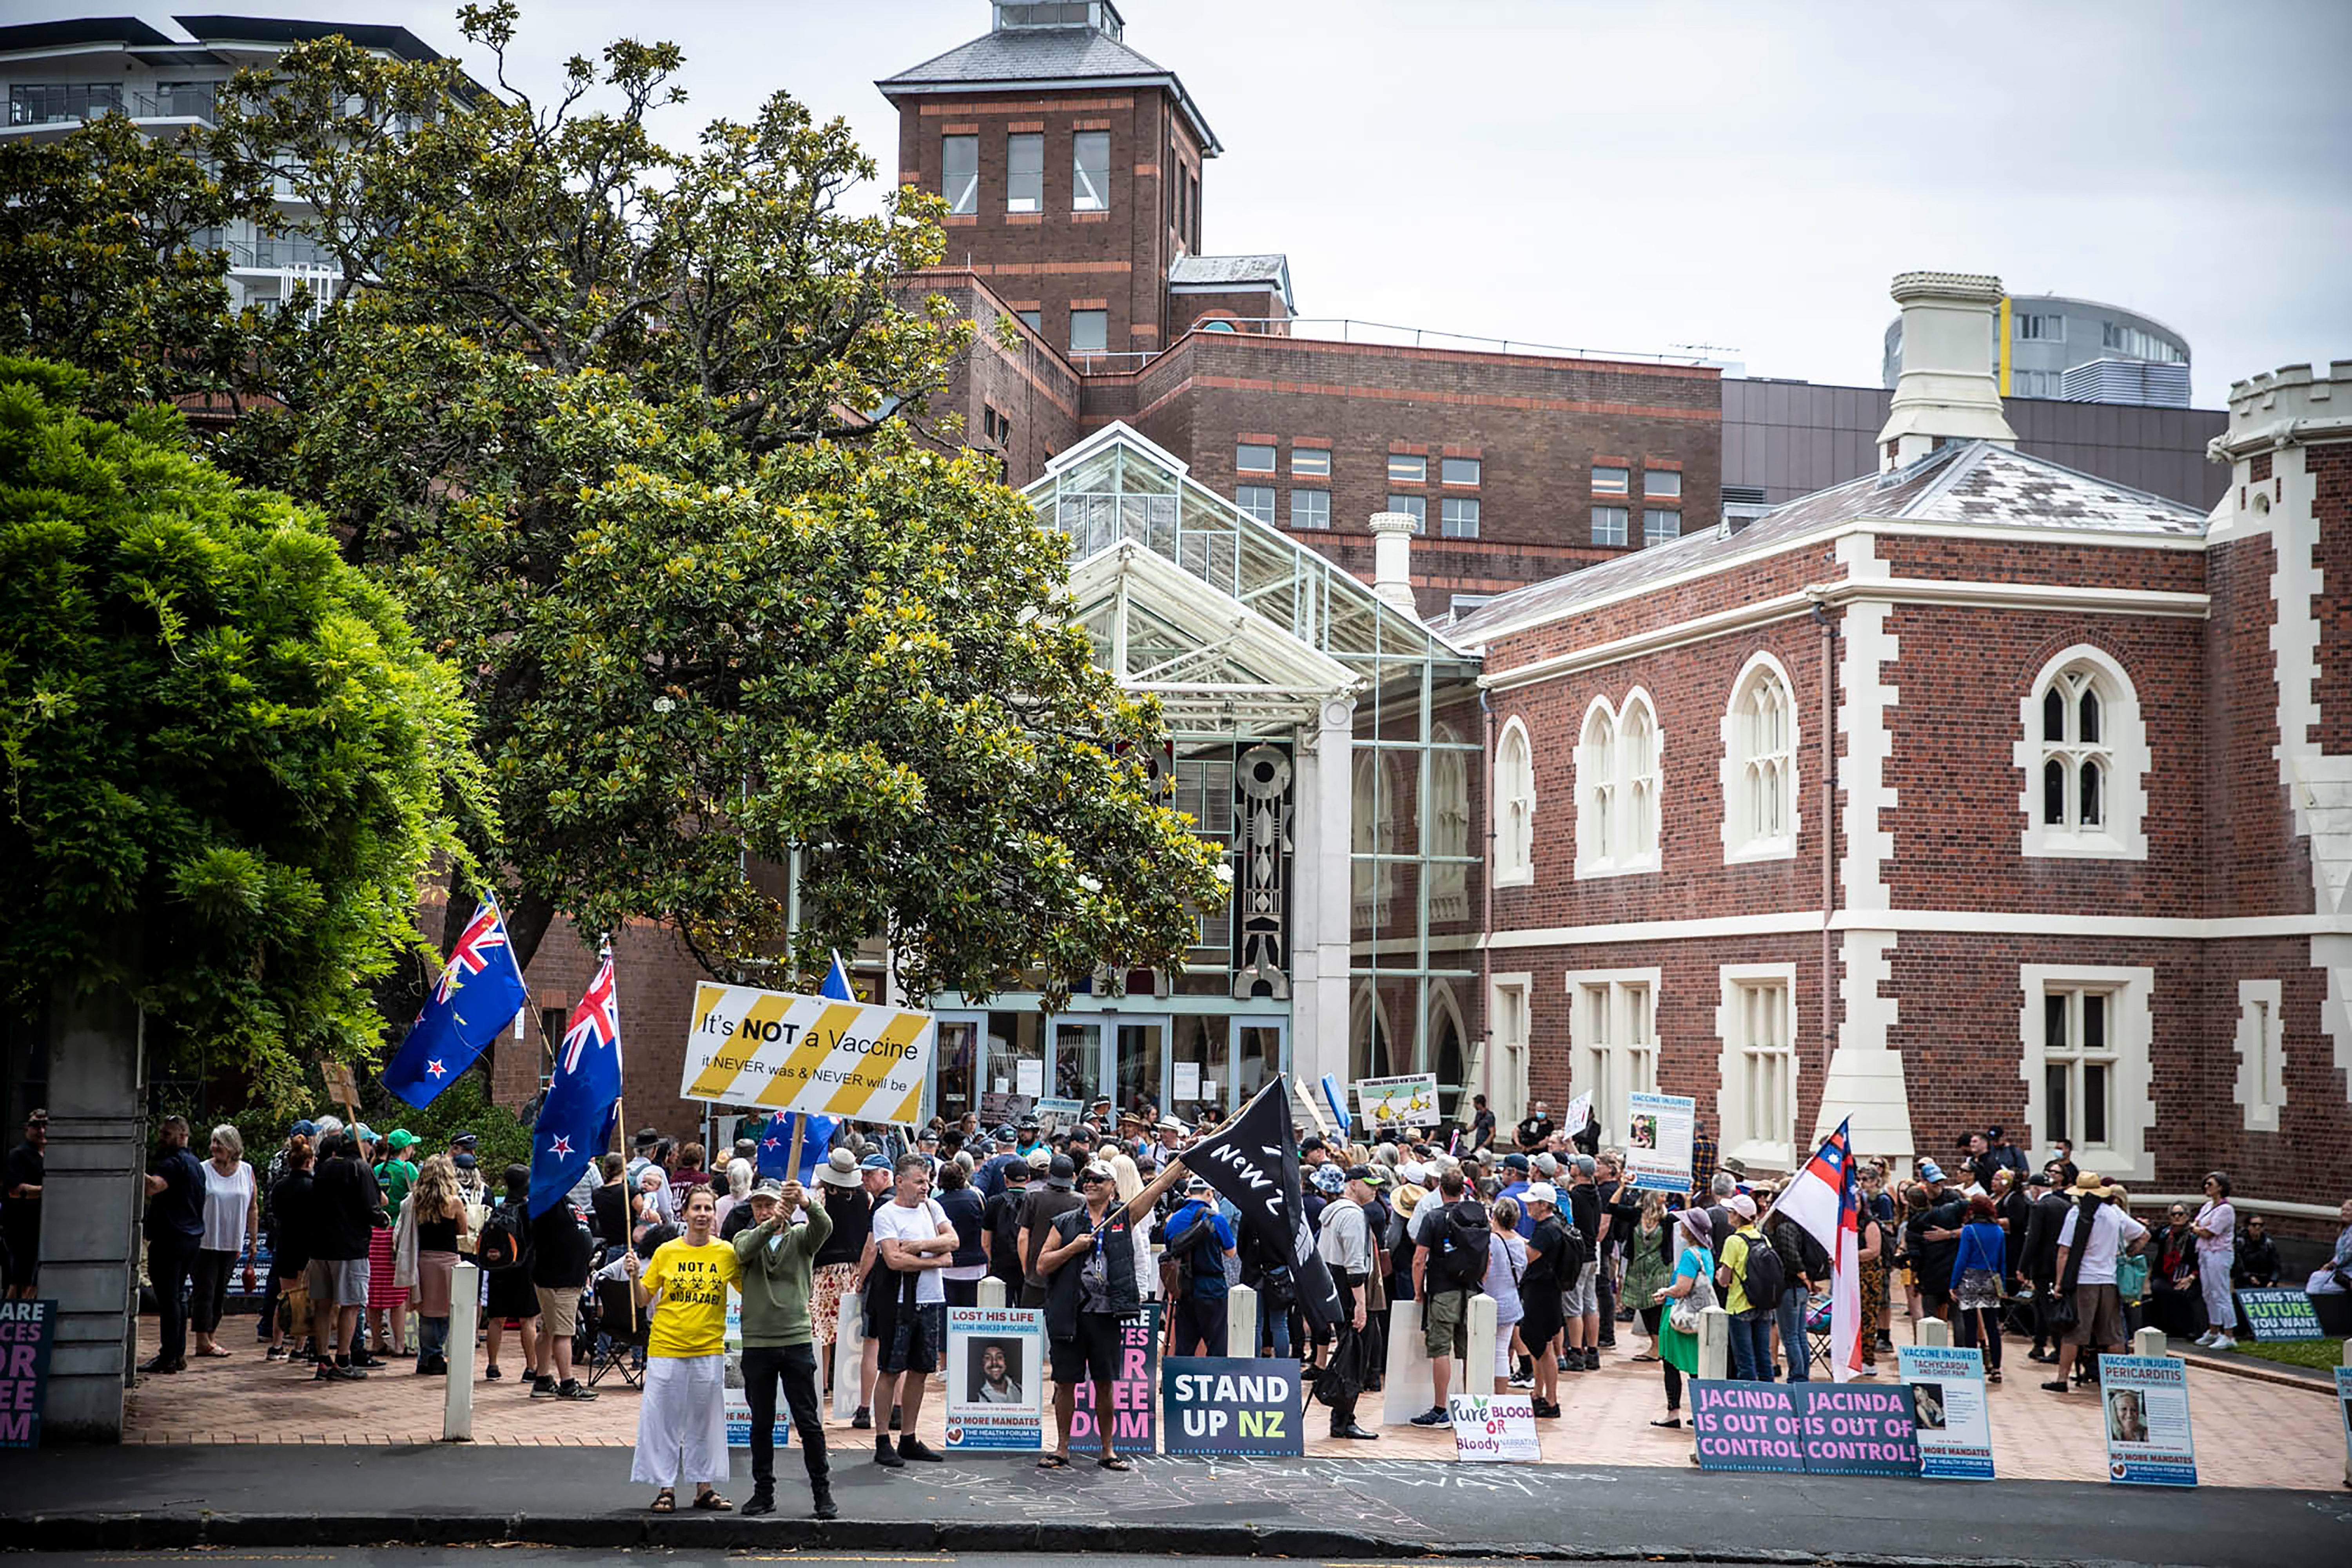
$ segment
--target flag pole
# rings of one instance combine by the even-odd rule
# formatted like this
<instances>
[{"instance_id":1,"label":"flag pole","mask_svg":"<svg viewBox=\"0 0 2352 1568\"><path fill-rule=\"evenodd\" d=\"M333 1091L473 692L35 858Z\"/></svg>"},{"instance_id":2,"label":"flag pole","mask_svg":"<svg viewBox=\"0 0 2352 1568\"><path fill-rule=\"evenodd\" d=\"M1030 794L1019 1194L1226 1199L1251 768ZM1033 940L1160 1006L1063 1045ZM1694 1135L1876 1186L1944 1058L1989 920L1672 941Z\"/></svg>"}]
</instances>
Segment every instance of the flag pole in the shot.
<instances>
[{"instance_id":1,"label":"flag pole","mask_svg":"<svg viewBox=\"0 0 2352 1568\"><path fill-rule=\"evenodd\" d=\"M625 1152L627 1147L628 1123L625 1112L625 1066L616 1027L614 1042L615 1069L618 1085L615 1100L615 1131ZM624 1244L629 1256L635 1258L634 1193L627 1190L625 1163ZM636 1277L633 1271L628 1277L629 1325L630 1333L633 1338L639 1323L635 1299ZM600 963L610 963L613 955L608 932L600 934ZM614 1015L618 1023L617 978L615 974L614 991Z\"/></svg>"}]
</instances>

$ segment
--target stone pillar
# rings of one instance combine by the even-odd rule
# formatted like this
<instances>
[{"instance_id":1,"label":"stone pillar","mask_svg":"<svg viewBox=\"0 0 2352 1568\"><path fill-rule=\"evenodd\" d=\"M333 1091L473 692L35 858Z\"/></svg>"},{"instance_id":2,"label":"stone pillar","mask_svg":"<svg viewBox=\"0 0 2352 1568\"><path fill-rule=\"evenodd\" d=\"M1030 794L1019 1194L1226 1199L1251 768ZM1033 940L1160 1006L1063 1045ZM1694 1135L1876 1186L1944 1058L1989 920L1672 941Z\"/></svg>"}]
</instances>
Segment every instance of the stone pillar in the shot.
<instances>
[{"instance_id":1,"label":"stone pillar","mask_svg":"<svg viewBox=\"0 0 2352 1568\"><path fill-rule=\"evenodd\" d=\"M445 1350L446 1363L443 1441L470 1442L474 1363L480 1292L480 1269L475 1262L461 1258L455 1268L451 1285L450 1313Z\"/></svg>"},{"instance_id":2,"label":"stone pillar","mask_svg":"<svg viewBox=\"0 0 2352 1568\"><path fill-rule=\"evenodd\" d=\"M845 1293L839 1309L833 1349L834 1389L830 1410L835 1419L848 1420L853 1415L861 1392L863 1342L860 1333L861 1321L860 1297L854 1293Z\"/></svg>"},{"instance_id":3,"label":"stone pillar","mask_svg":"<svg viewBox=\"0 0 2352 1568\"><path fill-rule=\"evenodd\" d=\"M1405 1424L1432 1407L1434 1394L1433 1376L1422 1330L1422 1302L1416 1301L1393 1301L1391 1313L1381 1420L1385 1425Z\"/></svg>"},{"instance_id":4,"label":"stone pillar","mask_svg":"<svg viewBox=\"0 0 2352 1568\"><path fill-rule=\"evenodd\" d=\"M1717 1381L1727 1379L1729 1369L1730 1315L1720 1306L1706 1309L1702 1312L1698 1340L1699 1379Z\"/></svg>"},{"instance_id":5,"label":"stone pillar","mask_svg":"<svg viewBox=\"0 0 2352 1568\"><path fill-rule=\"evenodd\" d=\"M1924 1347L1948 1348L1951 1343L1951 1331L1949 1324L1942 1319L1930 1317L1921 1321L1916 1324L1917 1342Z\"/></svg>"},{"instance_id":6,"label":"stone pillar","mask_svg":"<svg viewBox=\"0 0 2352 1568\"><path fill-rule=\"evenodd\" d=\"M1351 910L1351 754L1354 699L1343 695L1324 701L1313 733L1300 731L1296 759L1291 933L1292 1021L1290 1049L1294 1081L1312 1087L1328 1072L1348 1077L1349 924Z\"/></svg>"},{"instance_id":7,"label":"stone pillar","mask_svg":"<svg viewBox=\"0 0 2352 1568\"><path fill-rule=\"evenodd\" d=\"M2133 1337L2131 1352L2137 1357L2160 1358L2168 1355L2167 1335L2162 1329L2149 1327L2141 1329Z\"/></svg>"},{"instance_id":8,"label":"stone pillar","mask_svg":"<svg viewBox=\"0 0 2352 1568\"><path fill-rule=\"evenodd\" d=\"M1259 1342L1259 1304L1257 1292L1247 1285L1235 1284L1229 1288L1227 1298L1228 1356L1253 1360L1257 1356Z\"/></svg>"},{"instance_id":9,"label":"stone pillar","mask_svg":"<svg viewBox=\"0 0 2352 1568\"><path fill-rule=\"evenodd\" d=\"M125 990L110 985L83 995L61 983L52 994L48 1070L49 1124L41 1241L41 1294L58 1302L58 1316L43 1422L45 1438L53 1441L119 1441L121 1437L137 1310L138 1226L144 1202L143 1018Z\"/></svg>"},{"instance_id":10,"label":"stone pillar","mask_svg":"<svg viewBox=\"0 0 2352 1568\"><path fill-rule=\"evenodd\" d=\"M1001 1310L1006 1306L1004 1280L992 1275L984 1278L978 1282L977 1305L983 1309Z\"/></svg>"}]
</instances>

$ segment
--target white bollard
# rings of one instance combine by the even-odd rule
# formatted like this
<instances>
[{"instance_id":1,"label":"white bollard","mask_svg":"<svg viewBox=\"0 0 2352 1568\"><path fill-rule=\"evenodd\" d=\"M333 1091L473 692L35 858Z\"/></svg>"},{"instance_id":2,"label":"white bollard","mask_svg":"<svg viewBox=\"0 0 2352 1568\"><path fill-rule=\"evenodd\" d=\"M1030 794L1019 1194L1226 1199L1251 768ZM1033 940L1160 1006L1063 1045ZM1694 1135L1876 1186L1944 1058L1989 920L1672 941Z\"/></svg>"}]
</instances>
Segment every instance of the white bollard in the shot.
<instances>
[{"instance_id":1,"label":"white bollard","mask_svg":"<svg viewBox=\"0 0 2352 1568\"><path fill-rule=\"evenodd\" d=\"M1260 1341L1258 1296L1255 1289L1244 1285L1235 1284L1229 1287L1227 1298L1227 1354L1232 1357L1255 1359Z\"/></svg>"},{"instance_id":2,"label":"white bollard","mask_svg":"<svg viewBox=\"0 0 2352 1568\"><path fill-rule=\"evenodd\" d=\"M978 1281L977 1304L982 1309L1002 1310L1006 1306L1004 1280L993 1276L988 1276Z\"/></svg>"},{"instance_id":3,"label":"white bollard","mask_svg":"<svg viewBox=\"0 0 2352 1568\"><path fill-rule=\"evenodd\" d=\"M1925 1347L1949 1348L1951 1342L1950 1325L1941 1318L1927 1317L1917 1323L1917 1342Z\"/></svg>"},{"instance_id":4,"label":"white bollard","mask_svg":"<svg viewBox=\"0 0 2352 1568\"><path fill-rule=\"evenodd\" d=\"M1702 1311L1698 1341L1699 1379L1725 1381L1729 1375L1730 1314L1718 1305Z\"/></svg>"},{"instance_id":5,"label":"white bollard","mask_svg":"<svg viewBox=\"0 0 2352 1568\"><path fill-rule=\"evenodd\" d=\"M2142 1357L2162 1358L2168 1355L2168 1337L2162 1329L2151 1327L2139 1330L2132 1339L2131 1353Z\"/></svg>"},{"instance_id":6,"label":"white bollard","mask_svg":"<svg viewBox=\"0 0 2352 1568\"><path fill-rule=\"evenodd\" d=\"M861 1389L863 1347L862 1330L862 1298L854 1292L845 1292L838 1310L834 1348L834 1393L830 1410L835 1418L846 1420L853 1415Z\"/></svg>"},{"instance_id":7,"label":"white bollard","mask_svg":"<svg viewBox=\"0 0 2352 1568\"><path fill-rule=\"evenodd\" d=\"M1495 1299L1481 1292L1468 1300L1467 1359L1453 1392L1485 1394L1492 1388L1498 1329Z\"/></svg>"},{"instance_id":8,"label":"white bollard","mask_svg":"<svg viewBox=\"0 0 2352 1568\"><path fill-rule=\"evenodd\" d=\"M1433 1376L1422 1330L1422 1302L1402 1300L1391 1302L1381 1419L1386 1425L1406 1424L1430 1408L1433 1401Z\"/></svg>"},{"instance_id":9,"label":"white bollard","mask_svg":"<svg viewBox=\"0 0 2352 1568\"><path fill-rule=\"evenodd\" d=\"M478 1310L480 1269L475 1263L461 1259L455 1267L450 1290L450 1312L445 1351L446 1364L443 1441L471 1442L472 1387Z\"/></svg>"}]
</instances>

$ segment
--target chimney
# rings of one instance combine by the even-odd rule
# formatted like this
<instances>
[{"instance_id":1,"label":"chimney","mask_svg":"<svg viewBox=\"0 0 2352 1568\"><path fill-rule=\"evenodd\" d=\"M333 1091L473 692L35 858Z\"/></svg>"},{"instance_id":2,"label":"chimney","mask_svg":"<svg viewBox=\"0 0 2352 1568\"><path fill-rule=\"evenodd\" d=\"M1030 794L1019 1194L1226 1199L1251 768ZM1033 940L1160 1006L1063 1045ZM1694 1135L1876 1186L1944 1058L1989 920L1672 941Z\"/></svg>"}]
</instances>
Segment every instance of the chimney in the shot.
<instances>
[{"instance_id":1,"label":"chimney","mask_svg":"<svg viewBox=\"0 0 2352 1568\"><path fill-rule=\"evenodd\" d=\"M1999 277L1911 271L1895 277L1890 292L1901 310L1901 367L1887 421L1878 436L1882 472L1903 466L1948 442L1981 439L2013 447L2016 437L2005 418L1993 364L1997 312L2004 293Z\"/></svg>"},{"instance_id":2,"label":"chimney","mask_svg":"<svg viewBox=\"0 0 2352 1568\"><path fill-rule=\"evenodd\" d=\"M1373 590L1378 597L1417 619L1418 612L1410 575L1410 541L1417 524L1410 513L1384 511L1372 514L1368 521L1375 540L1375 568Z\"/></svg>"}]
</instances>

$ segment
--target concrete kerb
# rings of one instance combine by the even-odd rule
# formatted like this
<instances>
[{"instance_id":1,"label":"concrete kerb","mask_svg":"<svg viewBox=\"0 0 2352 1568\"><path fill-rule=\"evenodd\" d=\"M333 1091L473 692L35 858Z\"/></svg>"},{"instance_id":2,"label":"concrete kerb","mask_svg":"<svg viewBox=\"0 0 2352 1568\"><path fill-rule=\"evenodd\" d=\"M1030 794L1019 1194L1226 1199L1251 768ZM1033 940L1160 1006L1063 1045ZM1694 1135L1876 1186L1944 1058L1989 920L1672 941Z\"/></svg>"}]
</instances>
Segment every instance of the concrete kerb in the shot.
<instances>
[{"instance_id":1,"label":"concrete kerb","mask_svg":"<svg viewBox=\"0 0 2352 1568\"><path fill-rule=\"evenodd\" d=\"M748 1520L730 1515L347 1514L331 1516L190 1511L121 1514L29 1515L12 1521L10 1550L40 1552L163 1551L276 1546L346 1548L393 1545L463 1546L513 1544L613 1550L745 1548L917 1551L992 1554L1021 1552L1098 1556L1127 1551L1158 1555L1378 1561L1497 1559L1577 1563L1706 1562L1786 1568L2036 1568L2029 1560L1816 1552L1726 1546L1697 1550L1675 1546L1580 1547L1553 1542L1422 1542L1315 1527L1165 1523L1135 1528L1136 1542L1108 1541L1120 1527L1098 1524Z\"/></svg>"}]
</instances>

